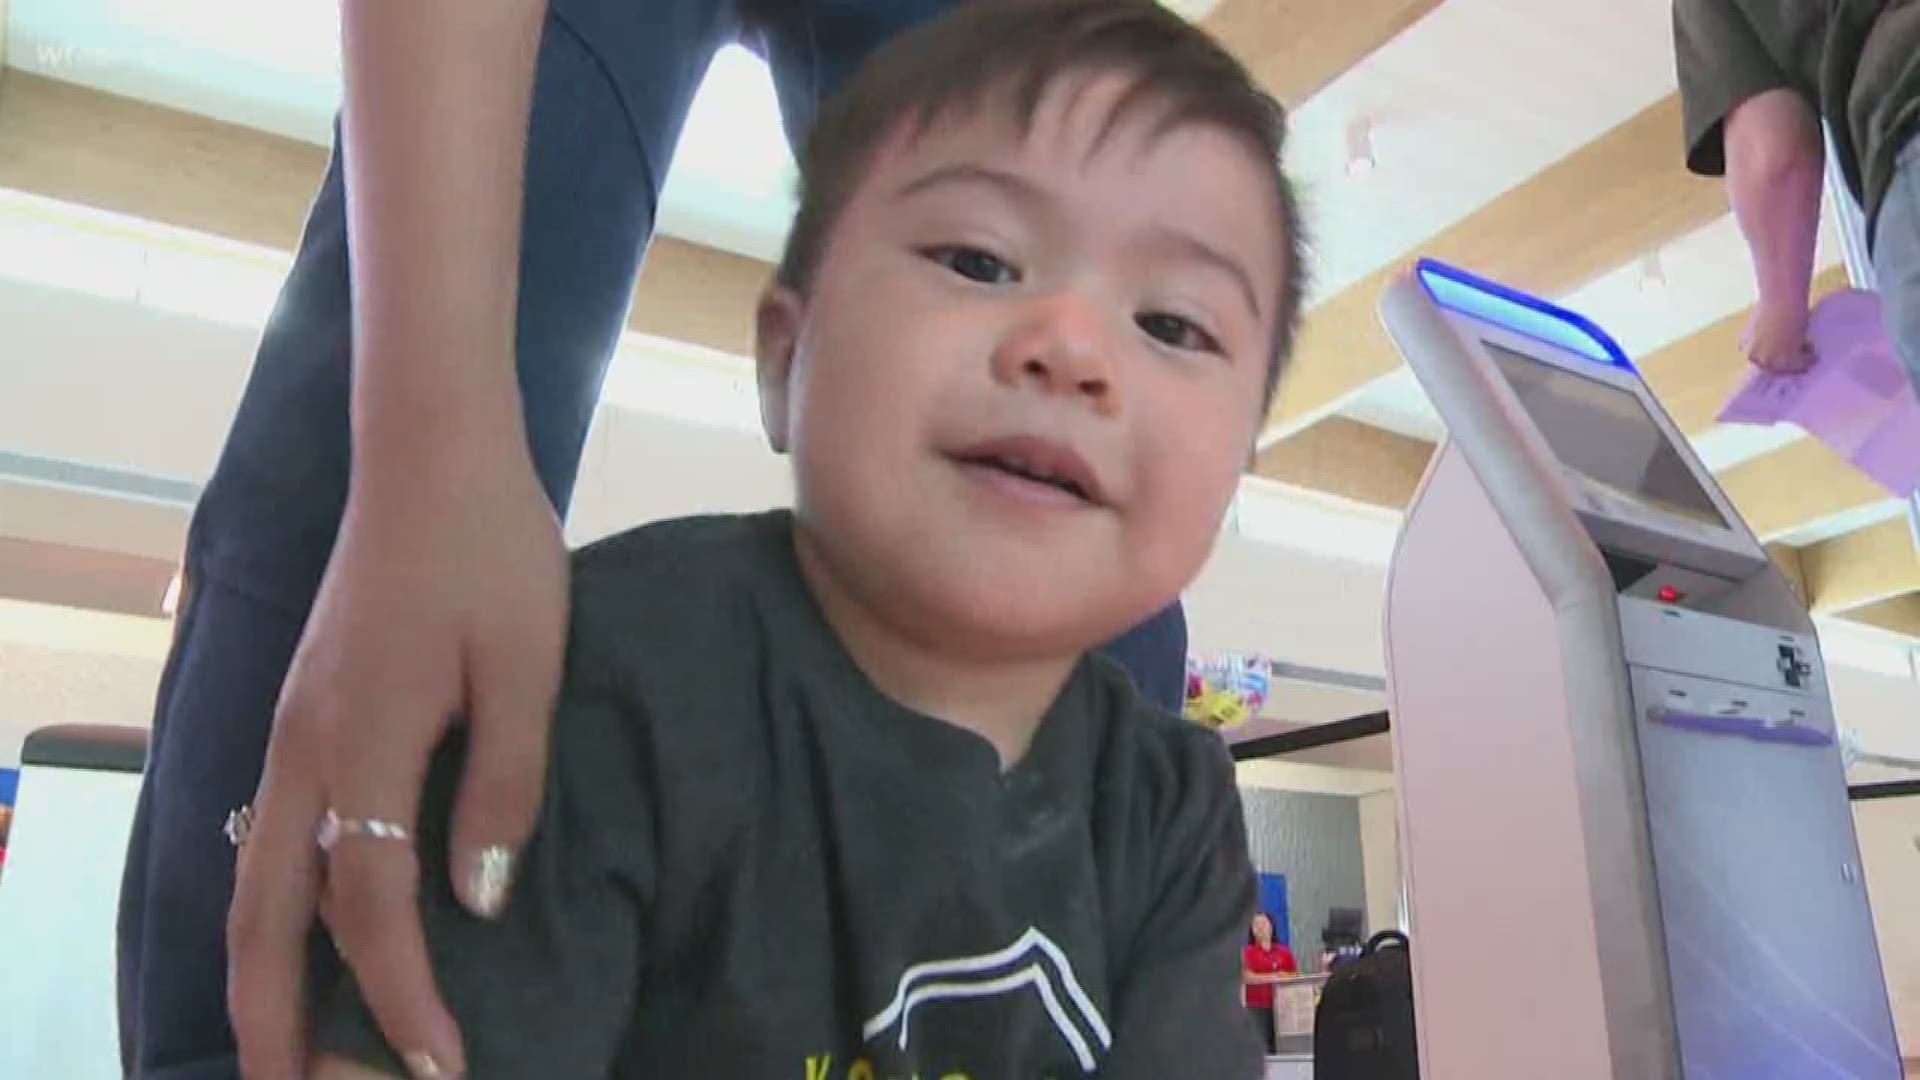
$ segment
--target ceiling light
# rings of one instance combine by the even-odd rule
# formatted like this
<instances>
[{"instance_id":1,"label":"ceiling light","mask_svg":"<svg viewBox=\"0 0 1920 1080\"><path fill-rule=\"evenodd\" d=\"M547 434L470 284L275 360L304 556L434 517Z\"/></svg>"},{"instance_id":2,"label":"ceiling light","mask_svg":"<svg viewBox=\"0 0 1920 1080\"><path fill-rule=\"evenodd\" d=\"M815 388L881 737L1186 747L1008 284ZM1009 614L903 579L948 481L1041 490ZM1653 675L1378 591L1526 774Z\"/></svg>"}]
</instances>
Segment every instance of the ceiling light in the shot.
<instances>
[{"instance_id":1,"label":"ceiling light","mask_svg":"<svg viewBox=\"0 0 1920 1080\"><path fill-rule=\"evenodd\" d=\"M1377 165L1374 148L1373 133L1374 126L1372 120L1362 117L1351 122L1346 129L1346 172L1349 177L1359 179L1371 175Z\"/></svg>"}]
</instances>

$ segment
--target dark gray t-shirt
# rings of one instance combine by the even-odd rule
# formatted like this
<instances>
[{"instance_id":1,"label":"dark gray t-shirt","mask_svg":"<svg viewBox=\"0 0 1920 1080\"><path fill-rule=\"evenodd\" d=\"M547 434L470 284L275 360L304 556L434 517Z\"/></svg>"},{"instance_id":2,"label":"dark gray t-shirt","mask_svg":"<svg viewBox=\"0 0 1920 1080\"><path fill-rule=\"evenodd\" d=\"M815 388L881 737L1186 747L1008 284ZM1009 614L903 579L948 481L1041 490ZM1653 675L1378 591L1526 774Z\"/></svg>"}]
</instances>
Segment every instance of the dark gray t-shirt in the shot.
<instances>
[{"instance_id":1,"label":"dark gray t-shirt","mask_svg":"<svg viewBox=\"0 0 1920 1080\"><path fill-rule=\"evenodd\" d=\"M445 879L446 820L460 746L437 757L420 824L421 908L438 977L463 1033L475 1078L771 1077L798 1080L1000 1080L1084 1077L1244 1079L1261 1074L1259 1044L1239 1002L1239 952L1254 895L1243 824L1228 754L1216 735L1144 705L1124 673L1103 659L1082 660L1018 765L1003 775L995 751L979 736L896 705L862 675L825 624L797 571L788 514L679 521L643 528L586 549L575 559L572 626L544 813L502 923L485 924L457 908ZM321 1007L320 1047L401 1073L349 983Z\"/></svg>"},{"instance_id":2,"label":"dark gray t-shirt","mask_svg":"<svg viewBox=\"0 0 1920 1080\"><path fill-rule=\"evenodd\" d=\"M1743 101L1769 89L1793 89L1831 125L1849 187L1873 220L1893 176L1897 156L1907 140L1920 134L1920 0L1674 0L1673 13L1678 82L1683 106L1688 168L1714 177L1725 173L1723 127L1726 117Z\"/></svg>"}]
</instances>

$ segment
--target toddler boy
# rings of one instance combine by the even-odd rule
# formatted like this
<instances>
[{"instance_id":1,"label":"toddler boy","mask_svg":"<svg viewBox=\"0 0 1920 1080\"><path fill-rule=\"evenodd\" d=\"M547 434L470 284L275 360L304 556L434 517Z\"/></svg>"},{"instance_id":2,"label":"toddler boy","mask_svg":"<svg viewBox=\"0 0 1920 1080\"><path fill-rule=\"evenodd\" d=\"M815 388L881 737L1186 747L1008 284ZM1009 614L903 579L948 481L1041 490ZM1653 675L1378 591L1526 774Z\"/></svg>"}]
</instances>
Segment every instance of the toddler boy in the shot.
<instances>
[{"instance_id":1,"label":"toddler boy","mask_svg":"<svg viewBox=\"0 0 1920 1080\"><path fill-rule=\"evenodd\" d=\"M1286 355L1301 301L1300 230L1281 166L1282 110L1207 36L1146 0L974 0L879 52L817 120L804 153L802 207L757 324L765 432L796 470L794 511L654 524L594 545L576 556L568 654L543 817L495 921L470 916L445 875L446 826L460 746L442 750L419 823L421 902L433 968L464 1037L465 1061L431 1061L412 1032L377 1032L350 984L320 1001L315 1032L324 1077L383 1071L487 1077L792 1077L798 1080L1259 1076L1260 1044L1239 1003L1239 954L1254 892L1231 763L1217 736L1148 706L1121 670L1088 651L1177 597L1208 557ZM349 834L330 858L393 839Z\"/></svg>"}]
</instances>

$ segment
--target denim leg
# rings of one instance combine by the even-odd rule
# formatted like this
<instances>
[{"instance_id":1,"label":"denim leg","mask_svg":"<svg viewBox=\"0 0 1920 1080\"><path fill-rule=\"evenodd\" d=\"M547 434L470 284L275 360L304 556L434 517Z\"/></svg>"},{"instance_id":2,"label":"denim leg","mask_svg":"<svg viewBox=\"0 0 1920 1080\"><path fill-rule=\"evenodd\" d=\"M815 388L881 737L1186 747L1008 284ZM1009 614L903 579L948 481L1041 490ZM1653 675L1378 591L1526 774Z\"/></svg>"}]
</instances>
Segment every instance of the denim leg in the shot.
<instances>
[{"instance_id":1,"label":"denim leg","mask_svg":"<svg viewBox=\"0 0 1920 1080\"><path fill-rule=\"evenodd\" d=\"M341 161L337 149L313 207L291 272L268 325L219 464L195 515L188 542L187 597L155 709L149 764L134 822L122 888L118 959L122 1060L130 1076L170 1080L230 1077L238 1073L224 1006L224 921L232 886L233 854L219 830L227 811L248 800L256 786L279 689L333 542L345 498L350 449L348 419L351 314ZM518 323L518 364L532 458L550 498L564 509L606 365L621 331L661 183L689 101L715 49L733 29L732 5L714 0L554 0L541 41L529 132Z\"/></svg>"},{"instance_id":2,"label":"denim leg","mask_svg":"<svg viewBox=\"0 0 1920 1080\"><path fill-rule=\"evenodd\" d=\"M1874 260L1876 280L1890 337L1915 386L1920 394L1920 136L1910 140L1898 157L1895 175L1883 200L1875 227Z\"/></svg>"}]
</instances>

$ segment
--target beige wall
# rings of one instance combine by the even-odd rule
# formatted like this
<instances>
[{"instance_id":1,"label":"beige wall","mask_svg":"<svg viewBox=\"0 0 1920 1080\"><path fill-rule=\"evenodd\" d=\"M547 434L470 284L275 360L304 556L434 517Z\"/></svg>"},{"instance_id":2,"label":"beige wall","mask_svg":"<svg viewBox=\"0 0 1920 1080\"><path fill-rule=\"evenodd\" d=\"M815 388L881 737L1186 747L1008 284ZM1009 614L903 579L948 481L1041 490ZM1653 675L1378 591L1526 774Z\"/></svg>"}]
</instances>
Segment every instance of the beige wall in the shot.
<instances>
[{"instance_id":1,"label":"beige wall","mask_svg":"<svg viewBox=\"0 0 1920 1080\"><path fill-rule=\"evenodd\" d=\"M1920 1061L1920 797L1857 802L1854 811L1866 882L1903 1054ZM1864 745L1877 753L1920 761L1920 682L1846 668L1830 668L1831 690L1838 722L1856 731ZM1885 774L1864 766L1859 774L1879 778Z\"/></svg>"},{"instance_id":2,"label":"beige wall","mask_svg":"<svg viewBox=\"0 0 1920 1080\"><path fill-rule=\"evenodd\" d=\"M0 768L18 765L22 741L33 730L47 725L77 723L147 726L161 667L160 660L0 642Z\"/></svg>"},{"instance_id":3,"label":"beige wall","mask_svg":"<svg viewBox=\"0 0 1920 1080\"><path fill-rule=\"evenodd\" d=\"M0 600L0 768L18 765L21 742L34 729L52 724L89 723L146 726L171 630L169 622Z\"/></svg>"},{"instance_id":4,"label":"beige wall","mask_svg":"<svg viewBox=\"0 0 1920 1080\"><path fill-rule=\"evenodd\" d=\"M1864 748L1877 754L1920 761L1920 681L1875 673L1854 668L1834 665L1829 667L1830 694L1837 723L1857 733Z\"/></svg>"},{"instance_id":5,"label":"beige wall","mask_svg":"<svg viewBox=\"0 0 1920 1080\"><path fill-rule=\"evenodd\" d=\"M1370 932L1400 927L1399 902L1402 881L1399 854L1398 802L1394 791L1384 791L1362 797L1358 800L1365 885L1367 920Z\"/></svg>"},{"instance_id":6,"label":"beige wall","mask_svg":"<svg viewBox=\"0 0 1920 1080\"><path fill-rule=\"evenodd\" d=\"M1902 1051L1907 1057L1920 1059L1920 796L1855 803L1854 809L1863 864Z\"/></svg>"},{"instance_id":7,"label":"beige wall","mask_svg":"<svg viewBox=\"0 0 1920 1080\"><path fill-rule=\"evenodd\" d=\"M1260 649L1295 663L1370 674L1382 673L1381 612L1385 568L1318 557L1231 535L1223 535L1187 597L1192 649L1199 653Z\"/></svg>"}]
</instances>

